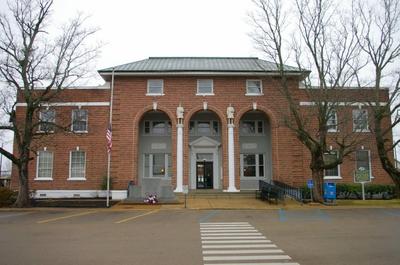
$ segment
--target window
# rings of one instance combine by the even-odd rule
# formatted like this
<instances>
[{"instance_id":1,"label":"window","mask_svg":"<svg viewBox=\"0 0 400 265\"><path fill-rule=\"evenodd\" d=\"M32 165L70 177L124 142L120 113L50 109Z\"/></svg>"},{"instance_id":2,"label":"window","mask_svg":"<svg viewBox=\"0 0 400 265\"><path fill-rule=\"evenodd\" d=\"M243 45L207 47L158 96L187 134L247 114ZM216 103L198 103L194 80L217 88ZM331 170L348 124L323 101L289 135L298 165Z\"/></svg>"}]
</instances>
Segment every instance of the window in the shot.
<instances>
[{"instance_id":1,"label":"window","mask_svg":"<svg viewBox=\"0 0 400 265\"><path fill-rule=\"evenodd\" d=\"M88 122L88 110L78 109L72 111L72 131L75 132L87 132L88 130L87 126Z\"/></svg>"},{"instance_id":2,"label":"window","mask_svg":"<svg viewBox=\"0 0 400 265\"><path fill-rule=\"evenodd\" d=\"M340 167L338 164L336 167L329 169L324 170L324 178L328 179L331 178L340 178ZM325 163L329 163L334 161L337 159L338 155L337 151L331 151L328 153L324 154L324 161Z\"/></svg>"},{"instance_id":3,"label":"window","mask_svg":"<svg viewBox=\"0 0 400 265\"><path fill-rule=\"evenodd\" d=\"M38 152L37 161L37 174L36 178L39 179L43 179L50 180L52 179L53 163L53 152L47 151L40 151Z\"/></svg>"},{"instance_id":4,"label":"window","mask_svg":"<svg viewBox=\"0 0 400 265\"><path fill-rule=\"evenodd\" d=\"M145 121L144 124L144 134L147 135L158 135L156 136L170 135L171 133L171 122L169 121Z\"/></svg>"},{"instance_id":5,"label":"window","mask_svg":"<svg viewBox=\"0 0 400 265\"><path fill-rule=\"evenodd\" d=\"M243 135L255 135L259 134L260 135L264 133L264 125L263 121L242 121L240 124L240 134Z\"/></svg>"},{"instance_id":6,"label":"window","mask_svg":"<svg viewBox=\"0 0 400 265\"><path fill-rule=\"evenodd\" d=\"M84 151L71 151L70 156L70 174L69 178L72 179L84 180L85 178L85 169L86 159L86 155Z\"/></svg>"},{"instance_id":7,"label":"window","mask_svg":"<svg viewBox=\"0 0 400 265\"><path fill-rule=\"evenodd\" d=\"M217 121L190 121L189 126L189 131L190 135L195 136L214 136L219 135L219 122Z\"/></svg>"},{"instance_id":8,"label":"window","mask_svg":"<svg viewBox=\"0 0 400 265\"><path fill-rule=\"evenodd\" d=\"M265 169L264 162L264 154L241 154L241 162L242 168L241 173L242 177L264 177L264 167Z\"/></svg>"},{"instance_id":9,"label":"window","mask_svg":"<svg viewBox=\"0 0 400 265\"><path fill-rule=\"evenodd\" d=\"M262 84L261 80L247 80L246 83L246 95L262 95Z\"/></svg>"},{"instance_id":10,"label":"window","mask_svg":"<svg viewBox=\"0 0 400 265\"><path fill-rule=\"evenodd\" d=\"M145 154L143 164L144 162L143 169L144 177L163 178L170 178L172 174L172 161L171 154L163 153L156 153L152 154Z\"/></svg>"},{"instance_id":11,"label":"window","mask_svg":"<svg viewBox=\"0 0 400 265\"><path fill-rule=\"evenodd\" d=\"M161 79L154 79L152 80L148 80L147 89L147 95L163 95L163 80Z\"/></svg>"},{"instance_id":12,"label":"window","mask_svg":"<svg viewBox=\"0 0 400 265\"><path fill-rule=\"evenodd\" d=\"M327 131L330 132L336 132L338 131L338 127L337 112L335 110L331 110L330 114L327 120Z\"/></svg>"},{"instance_id":13,"label":"window","mask_svg":"<svg viewBox=\"0 0 400 265\"><path fill-rule=\"evenodd\" d=\"M353 131L358 132L367 132L369 131L368 122L368 111L364 109L354 109L352 114L353 118Z\"/></svg>"},{"instance_id":14,"label":"window","mask_svg":"<svg viewBox=\"0 0 400 265\"><path fill-rule=\"evenodd\" d=\"M197 95L213 95L213 80L211 79L201 79L197 80Z\"/></svg>"},{"instance_id":15,"label":"window","mask_svg":"<svg viewBox=\"0 0 400 265\"><path fill-rule=\"evenodd\" d=\"M360 151L356 151L356 170L360 171L364 171L365 170L369 171L369 175L371 176L370 157L370 152L367 150L358 150Z\"/></svg>"},{"instance_id":16,"label":"window","mask_svg":"<svg viewBox=\"0 0 400 265\"><path fill-rule=\"evenodd\" d=\"M52 132L54 131L55 115L55 110L48 109L46 110L41 110L39 114L39 118L42 123L39 124L39 131L42 132Z\"/></svg>"}]
</instances>

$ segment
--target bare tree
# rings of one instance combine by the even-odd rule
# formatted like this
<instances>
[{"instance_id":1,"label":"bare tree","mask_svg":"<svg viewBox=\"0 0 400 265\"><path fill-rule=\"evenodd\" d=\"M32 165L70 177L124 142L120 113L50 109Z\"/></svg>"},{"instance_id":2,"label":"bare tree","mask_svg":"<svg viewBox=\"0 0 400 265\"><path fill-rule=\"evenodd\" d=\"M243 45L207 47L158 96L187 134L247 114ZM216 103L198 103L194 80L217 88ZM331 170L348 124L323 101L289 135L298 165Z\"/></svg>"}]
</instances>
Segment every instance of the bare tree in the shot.
<instances>
[{"instance_id":1,"label":"bare tree","mask_svg":"<svg viewBox=\"0 0 400 265\"><path fill-rule=\"evenodd\" d=\"M42 117L38 115L43 105L53 100L65 87L69 86L87 73L87 66L97 55L99 45L90 46L85 43L98 29L89 29L84 27L85 18L80 15L71 20L60 29L58 34L49 34L49 18L51 17L53 0L17 0L9 3L9 13L0 15L0 80L7 84L2 88L3 94L7 95L4 91L14 91L15 96L10 103L9 99L3 99L3 105L8 117L8 122L0 126L0 130L11 130L14 134L14 145L17 150L12 153L0 148L0 153L12 161L18 170L19 180L19 192L15 206L24 207L30 205L28 179L29 175L28 168L29 162L33 159L34 151L32 147L38 139L43 138L43 133L37 133L39 126L48 128L62 126L54 123L51 119ZM25 107L23 111L16 113L16 103L23 103Z\"/></svg>"},{"instance_id":2,"label":"bare tree","mask_svg":"<svg viewBox=\"0 0 400 265\"><path fill-rule=\"evenodd\" d=\"M251 36L259 49L271 60L275 62L279 70L281 79L280 91L288 103L289 111L283 114L284 123L292 130L300 141L308 150L311 158L310 167L314 183L313 194L316 201L322 202L324 171L336 167L343 162L344 158L353 152L361 139L360 135L349 128L348 123L353 119L342 103L347 102L350 106L354 99L349 97L345 89L352 81L356 72L364 66L358 61L359 55L358 43L352 32L350 18L331 1L321 0L296 0L292 2L277 0L254 0L256 8L254 13L250 15L255 29ZM291 84L300 80L295 80L287 74L285 64L291 57L303 74L305 88L296 92ZM340 133L328 133L332 127L330 122L340 115ZM298 98L300 92L312 103L309 107L300 106ZM296 26L290 24L288 18L290 14L292 22L294 17L298 19L295 31L289 29ZM289 7L285 8L284 4L294 6L289 13ZM330 145L334 146L335 156L331 150ZM313 72L304 69L311 69Z\"/></svg>"},{"instance_id":3,"label":"bare tree","mask_svg":"<svg viewBox=\"0 0 400 265\"><path fill-rule=\"evenodd\" d=\"M396 186L397 193L397 197L400 198L400 171L397 167L393 158L393 153L400 142L400 140L392 141L392 133L395 128L400 122L399 112L400 108L399 94L400 88L400 73L399 69L400 61L400 0L382 0L372 3L358 0L354 2L354 15L355 19L354 26L359 44L363 52L369 58L369 65L374 74L372 78L366 78L358 77L360 87L366 85L372 84L374 88L374 97L369 103L373 113L373 128L379 156L382 166L392 179ZM388 104L381 104L382 99L383 82L392 83L391 92L389 97ZM392 117L394 122L390 123ZM363 83L362 79L366 79Z\"/></svg>"}]
</instances>

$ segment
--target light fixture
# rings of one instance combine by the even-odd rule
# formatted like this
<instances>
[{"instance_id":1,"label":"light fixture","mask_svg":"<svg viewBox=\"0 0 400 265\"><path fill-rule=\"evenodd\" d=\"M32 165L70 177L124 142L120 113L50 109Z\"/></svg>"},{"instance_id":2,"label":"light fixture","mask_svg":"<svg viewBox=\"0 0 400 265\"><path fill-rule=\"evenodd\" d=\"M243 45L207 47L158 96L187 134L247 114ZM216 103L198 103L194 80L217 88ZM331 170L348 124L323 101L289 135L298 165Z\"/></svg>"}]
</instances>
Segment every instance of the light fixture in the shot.
<instances>
[{"instance_id":1,"label":"light fixture","mask_svg":"<svg viewBox=\"0 0 400 265\"><path fill-rule=\"evenodd\" d=\"M157 101L153 101L153 110L156 111L158 106Z\"/></svg>"},{"instance_id":2,"label":"light fixture","mask_svg":"<svg viewBox=\"0 0 400 265\"><path fill-rule=\"evenodd\" d=\"M254 111L255 110L257 109L257 102L253 102L252 106Z\"/></svg>"},{"instance_id":3,"label":"light fixture","mask_svg":"<svg viewBox=\"0 0 400 265\"><path fill-rule=\"evenodd\" d=\"M208 106L208 105L207 101L204 101L203 104L203 109L206 110L207 110Z\"/></svg>"}]
</instances>

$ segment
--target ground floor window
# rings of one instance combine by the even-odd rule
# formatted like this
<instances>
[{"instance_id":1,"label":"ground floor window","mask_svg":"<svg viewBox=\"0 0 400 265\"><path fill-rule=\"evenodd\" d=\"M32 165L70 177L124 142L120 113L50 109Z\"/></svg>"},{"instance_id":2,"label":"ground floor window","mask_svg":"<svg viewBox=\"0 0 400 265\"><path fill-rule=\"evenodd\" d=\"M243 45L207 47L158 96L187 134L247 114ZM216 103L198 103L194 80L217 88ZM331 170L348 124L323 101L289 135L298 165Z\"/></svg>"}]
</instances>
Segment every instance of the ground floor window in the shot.
<instances>
[{"instance_id":1,"label":"ground floor window","mask_svg":"<svg viewBox=\"0 0 400 265\"><path fill-rule=\"evenodd\" d=\"M368 171L370 176L371 176L370 157L370 152L367 150L360 150L356 151L356 170L359 171Z\"/></svg>"},{"instance_id":2,"label":"ground floor window","mask_svg":"<svg viewBox=\"0 0 400 265\"><path fill-rule=\"evenodd\" d=\"M240 155L241 159L241 176L244 177L264 177L265 159L263 158L265 158L264 154L242 154Z\"/></svg>"},{"instance_id":3,"label":"ground floor window","mask_svg":"<svg viewBox=\"0 0 400 265\"><path fill-rule=\"evenodd\" d=\"M340 167L338 164L336 167L329 169L324 170L324 177L328 179L331 178L340 178ZM336 160L338 156L338 152L336 151L331 151L328 153L324 154L324 160L328 163L329 163Z\"/></svg>"},{"instance_id":4,"label":"ground floor window","mask_svg":"<svg viewBox=\"0 0 400 265\"><path fill-rule=\"evenodd\" d=\"M71 151L70 156L70 179L85 179L86 157L86 153L83 151Z\"/></svg>"},{"instance_id":5,"label":"ground floor window","mask_svg":"<svg viewBox=\"0 0 400 265\"><path fill-rule=\"evenodd\" d=\"M154 153L152 154L144 154L144 158L143 160L144 162L143 167L144 177L165 178L170 178L172 174L172 161L171 154L167 153Z\"/></svg>"},{"instance_id":6,"label":"ground floor window","mask_svg":"<svg viewBox=\"0 0 400 265\"><path fill-rule=\"evenodd\" d=\"M40 151L38 152L37 163L37 179L50 179L52 178L53 164L53 152L47 151Z\"/></svg>"}]
</instances>

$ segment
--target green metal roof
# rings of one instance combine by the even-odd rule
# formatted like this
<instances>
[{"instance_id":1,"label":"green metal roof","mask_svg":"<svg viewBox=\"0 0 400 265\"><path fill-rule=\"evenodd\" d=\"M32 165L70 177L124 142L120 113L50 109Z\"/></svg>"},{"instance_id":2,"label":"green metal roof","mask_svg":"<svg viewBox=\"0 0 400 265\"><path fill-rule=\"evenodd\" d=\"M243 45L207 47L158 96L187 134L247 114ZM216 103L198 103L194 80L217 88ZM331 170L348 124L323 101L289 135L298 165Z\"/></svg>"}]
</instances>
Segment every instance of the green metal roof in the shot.
<instances>
[{"instance_id":1,"label":"green metal roof","mask_svg":"<svg viewBox=\"0 0 400 265\"><path fill-rule=\"evenodd\" d=\"M152 73L175 72L225 72L229 73L240 72L277 72L278 69L275 63L263 60L256 57L150 57L146 59L113 67L102 69L98 71L100 74L104 73L105 74L113 71L117 72L136 73ZM303 72L298 68L290 66L284 65L284 69L289 72Z\"/></svg>"}]
</instances>

